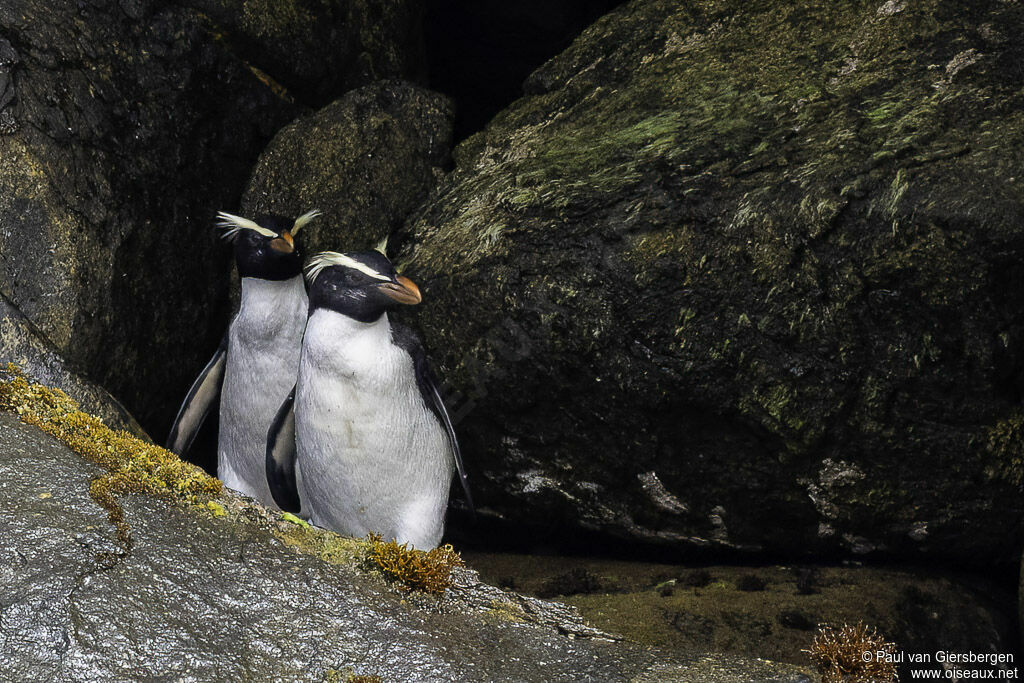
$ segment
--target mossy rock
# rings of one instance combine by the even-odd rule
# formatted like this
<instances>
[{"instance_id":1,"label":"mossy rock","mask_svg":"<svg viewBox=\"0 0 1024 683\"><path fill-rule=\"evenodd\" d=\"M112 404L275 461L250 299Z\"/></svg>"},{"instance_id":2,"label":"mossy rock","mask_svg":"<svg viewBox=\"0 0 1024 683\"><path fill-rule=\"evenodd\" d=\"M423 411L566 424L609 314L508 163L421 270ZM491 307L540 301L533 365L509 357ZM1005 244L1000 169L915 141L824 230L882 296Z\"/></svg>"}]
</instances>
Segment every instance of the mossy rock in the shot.
<instances>
[{"instance_id":1,"label":"mossy rock","mask_svg":"<svg viewBox=\"0 0 1024 683\"><path fill-rule=\"evenodd\" d=\"M341 674L391 681L422 680L681 680L729 683L754 680L800 683L806 667L710 654L684 655L587 637L579 632L580 619L573 608L511 594L480 583L473 572L458 568L459 582L441 597L409 591L357 566L363 542L294 524L252 501L226 491L212 499L221 484L163 450L108 431L95 418L77 413L66 395L16 379L0 388L0 509L4 510L0 550L13 561L0 563L0 600L4 605L4 629L19 636L16 644L0 646L0 661L7 680L118 681L167 677L167 672L182 672L201 680L338 681ZM112 517L108 499L96 499L95 484L116 472L130 475L117 494L118 519ZM531 609L515 622L493 618L495 596ZM7 410L46 429L80 453L82 457ZM133 543L125 543L123 529L129 527Z\"/></svg>"},{"instance_id":2,"label":"mossy rock","mask_svg":"<svg viewBox=\"0 0 1024 683\"><path fill-rule=\"evenodd\" d=\"M457 168L407 226L402 260L412 278L428 281L417 323L440 361L472 478L484 510L517 525L533 523L659 544L784 552L950 556L975 561L1011 558L1021 541L1020 446L1012 437L1024 388L1024 266L1024 175L1024 105L1015 66L1024 58L1024 10L1012 3L984 2L967 11L938 2L773 2L636 0L603 18L526 81L526 95L455 151Z\"/></svg>"},{"instance_id":3,"label":"mossy rock","mask_svg":"<svg viewBox=\"0 0 1024 683\"><path fill-rule=\"evenodd\" d=\"M444 96L406 82L385 81L353 90L329 105L284 127L260 155L241 205L244 215L267 213L296 216L315 207L323 213L304 230L303 241L309 255L321 250L350 251L371 249L401 224L423 201L450 162L453 108L451 102Z\"/></svg>"}]
</instances>

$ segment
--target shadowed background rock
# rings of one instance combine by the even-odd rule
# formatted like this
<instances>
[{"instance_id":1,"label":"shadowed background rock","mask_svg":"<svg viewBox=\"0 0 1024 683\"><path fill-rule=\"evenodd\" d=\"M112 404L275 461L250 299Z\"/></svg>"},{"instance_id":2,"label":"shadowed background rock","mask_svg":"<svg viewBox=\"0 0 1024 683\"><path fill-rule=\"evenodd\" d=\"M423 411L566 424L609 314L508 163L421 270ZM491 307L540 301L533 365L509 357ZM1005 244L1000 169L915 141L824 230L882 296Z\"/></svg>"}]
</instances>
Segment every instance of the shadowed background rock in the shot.
<instances>
[{"instance_id":1,"label":"shadowed background rock","mask_svg":"<svg viewBox=\"0 0 1024 683\"><path fill-rule=\"evenodd\" d=\"M399 267L429 285L417 321L463 408L458 428L484 514L561 539L581 528L624 539L687 548L758 550L790 556L817 553L945 556L971 562L1006 561L1019 552L1022 514L1020 430L1024 320L1022 303L1024 104L1019 86L1024 12L1019 5L984 1L968 10L943 3L688 3L636 0L602 18L527 80L524 96L455 150L456 168L408 225Z\"/></svg>"},{"instance_id":2,"label":"shadowed background rock","mask_svg":"<svg viewBox=\"0 0 1024 683\"><path fill-rule=\"evenodd\" d=\"M0 369L6 368L8 363L13 363L24 371L35 381L47 386L60 389L76 400L84 411L100 418L111 428L125 430L142 439L148 439L148 435L121 404L103 388L85 379L68 369L66 361L28 319L0 294Z\"/></svg>"},{"instance_id":3,"label":"shadowed background rock","mask_svg":"<svg viewBox=\"0 0 1024 683\"><path fill-rule=\"evenodd\" d=\"M445 96L405 82L386 81L356 89L313 114L308 115L282 129L261 154L241 204L244 215L271 213L292 216L317 207L323 214L305 228L301 239L309 256L322 250L353 251L370 249L396 229L417 208L450 163L453 106Z\"/></svg>"},{"instance_id":4,"label":"shadowed background rock","mask_svg":"<svg viewBox=\"0 0 1024 683\"><path fill-rule=\"evenodd\" d=\"M46 3L18 0L0 6L0 283L0 289L76 368L123 400L151 433L162 438L192 377L215 347L230 310L228 298L229 251L219 245L211 220L217 210L236 208L258 153L278 129L304 110L303 97L318 104L377 77L414 77L421 72L416 3L362 0L325 3L196 2L170 5L143 0L117 3Z\"/></svg>"}]
</instances>

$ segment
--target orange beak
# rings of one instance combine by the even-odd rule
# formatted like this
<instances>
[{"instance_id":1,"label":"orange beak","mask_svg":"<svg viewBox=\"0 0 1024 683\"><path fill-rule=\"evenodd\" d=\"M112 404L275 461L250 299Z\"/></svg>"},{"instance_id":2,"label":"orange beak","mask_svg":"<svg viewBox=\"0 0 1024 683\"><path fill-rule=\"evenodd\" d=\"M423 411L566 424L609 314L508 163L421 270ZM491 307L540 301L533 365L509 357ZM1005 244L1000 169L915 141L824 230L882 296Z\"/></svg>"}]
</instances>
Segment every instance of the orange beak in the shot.
<instances>
[{"instance_id":1,"label":"orange beak","mask_svg":"<svg viewBox=\"0 0 1024 683\"><path fill-rule=\"evenodd\" d=\"M288 230L281 232L279 237L271 241L270 247L279 252L288 254L294 252L295 248L294 239Z\"/></svg>"},{"instance_id":2,"label":"orange beak","mask_svg":"<svg viewBox=\"0 0 1024 683\"><path fill-rule=\"evenodd\" d=\"M422 302L422 296L420 291L416 284L408 278L403 276L397 276L397 283L385 283L379 286L383 293L393 300L401 304L414 305Z\"/></svg>"}]
</instances>

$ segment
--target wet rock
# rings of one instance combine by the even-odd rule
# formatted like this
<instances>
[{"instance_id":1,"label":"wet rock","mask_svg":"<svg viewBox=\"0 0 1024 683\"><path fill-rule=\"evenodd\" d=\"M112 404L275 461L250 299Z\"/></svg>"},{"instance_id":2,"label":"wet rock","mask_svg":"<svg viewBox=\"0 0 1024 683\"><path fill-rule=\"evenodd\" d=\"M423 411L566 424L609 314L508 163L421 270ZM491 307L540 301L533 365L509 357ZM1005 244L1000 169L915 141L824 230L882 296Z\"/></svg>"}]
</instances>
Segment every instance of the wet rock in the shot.
<instances>
[{"instance_id":1,"label":"wet rock","mask_svg":"<svg viewBox=\"0 0 1024 683\"><path fill-rule=\"evenodd\" d=\"M116 399L102 388L69 370L66 362L57 351L20 311L0 294L0 369L13 362L32 379L47 386L59 388L77 401L82 410L101 418L110 428L127 430L140 438L149 439L147 435L130 414Z\"/></svg>"},{"instance_id":2,"label":"wet rock","mask_svg":"<svg viewBox=\"0 0 1024 683\"><path fill-rule=\"evenodd\" d=\"M138 495L122 501L135 543L125 555L102 509L89 498L89 481L99 470L32 427L21 424L11 414L0 414L0 504L5 520L0 527L0 552L10 560L0 564L0 668L13 680L107 681L172 676L206 679L279 679L320 681L330 674L378 675L384 680L665 680L674 676L696 681L800 681L805 674L797 667L727 656L674 656L624 643L563 635L560 624L577 633L581 627L571 608L522 597L480 584L473 572L463 570L456 585L443 600L405 592L350 564L332 564L288 548L278 537L280 527L292 527L267 510L234 495L225 495L213 515L202 506L187 509Z\"/></svg>"},{"instance_id":3,"label":"wet rock","mask_svg":"<svg viewBox=\"0 0 1024 683\"><path fill-rule=\"evenodd\" d=\"M261 155L242 201L243 214L275 213L291 217L317 207L324 214L306 227L303 240L309 253L327 249L338 251L369 249L401 225L432 189L443 169L450 164L452 105L444 96L405 82L388 81L356 89L326 107L282 129Z\"/></svg>"},{"instance_id":4,"label":"wet rock","mask_svg":"<svg viewBox=\"0 0 1024 683\"><path fill-rule=\"evenodd\" d=\"M699 6L651 0L632 2L599 20L568 49L530 76L523 97L455 151L457 168L409 224L403 266L428 284L416 321L442 364L478 501L486 513L516 525L559 526L564 537L581 528L652 544L782 552L951 556L971 561L1004 560L1021 545L1024 360L1024 258L1021 93L1014 75L1024 52L1024 17L1016 6L987 1L968 15L932 1L878 13L879 3L834 7L808 2L759 5L728 1Z\"/></svg>"},{"instance_id":5,"label":"wet rock","mask_svg":"<svg viewBox=\"0 0 1024 683\"><path fill-rule=\"evenodd\" d=\"M9 134L17 131L17 124L10 106L14 99L13 71L19 60L17 53L7 40L0 38L0 134Z\"/></svg>"}]
</instances>

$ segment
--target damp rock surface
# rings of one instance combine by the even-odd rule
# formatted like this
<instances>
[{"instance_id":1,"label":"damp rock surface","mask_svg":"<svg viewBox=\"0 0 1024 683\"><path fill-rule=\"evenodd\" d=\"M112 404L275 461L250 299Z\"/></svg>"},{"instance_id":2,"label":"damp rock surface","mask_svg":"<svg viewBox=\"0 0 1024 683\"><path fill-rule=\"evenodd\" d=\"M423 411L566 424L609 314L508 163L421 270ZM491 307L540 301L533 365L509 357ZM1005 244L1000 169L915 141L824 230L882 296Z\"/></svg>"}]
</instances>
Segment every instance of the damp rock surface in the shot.
<instances>
[{"instance_id":1,"label":"damp rock surface","mask_svg":"<svg viewBox=\"0 0 1024 683\"><path fill-rule=\"evenodd\" d=\"M1024 145L1019 68L1024 14L1018 4L985 1L968 13L941 2L764 3L634 0L600 19L525 82L525 95L454 151L457 167L408 225L401 262L410 276L429 282L415 321L438 360L482 514L518 526L595 531L610 538L686 548L807 555L946 557L975 562L1008 561L1021 541L1022 456L1024 189L1019 163Z\"/></svg>"},{"instance_id":2,"label":"damp rock surface","mask_svg":"<svg viewBox=\"0 0 1024 683\"><path fill-rule=\"evenodd\" d=\"M352 564L329 563L286 546L275 531L290 526L265 509L229 493L217 506L178 507L140 495L122 500L135 543L125 554L101 508L88 495L89 480L102 472L47 436L8 414L0 414L0 552L11 560L0 564L0 668L14 680L98 681L135 680L169 676L201 680L254 678L321 681L331 673L377 675L384 680L591 680L790 681L814 680L798 667L729 656L666 653L603 638L567 636L558 623L580 632L571 608L519 597L479 583L468 570L443 600L405 592Z\"/></svg>"}]
</instances>

